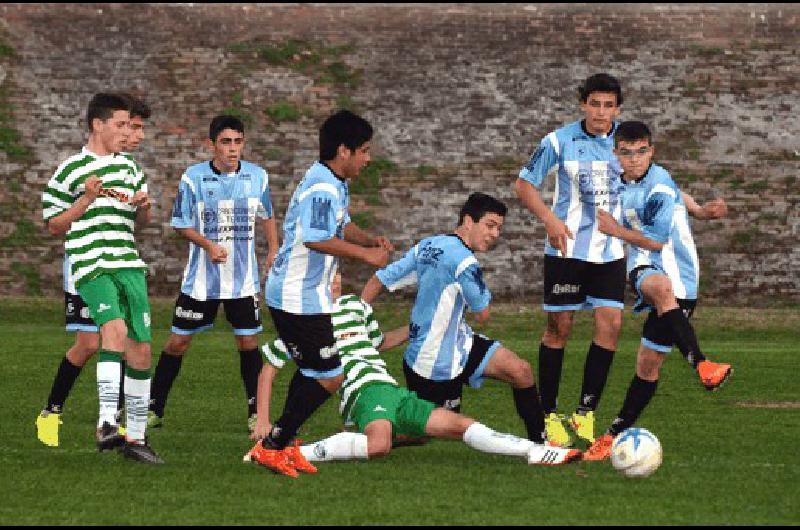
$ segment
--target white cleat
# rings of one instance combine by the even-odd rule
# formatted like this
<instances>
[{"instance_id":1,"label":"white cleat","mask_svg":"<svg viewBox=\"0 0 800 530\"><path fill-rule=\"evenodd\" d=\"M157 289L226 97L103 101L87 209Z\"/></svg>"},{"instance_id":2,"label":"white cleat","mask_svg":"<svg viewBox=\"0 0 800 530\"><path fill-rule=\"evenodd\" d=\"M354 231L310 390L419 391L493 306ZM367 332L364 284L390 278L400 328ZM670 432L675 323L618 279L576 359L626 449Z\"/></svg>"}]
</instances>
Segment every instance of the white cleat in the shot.
<instances>
[{"instance_id":1,"label":"white cleat","mask_svg":"<svg viewBox=\"0 0 800 530\"><path fill-rule=\"evenodd\" d=\"M582 452L575 449L570 449L547 445L538 444L534 444L529 451L527 456L528 460L528 464L534 464L552 466L565 464L582 460Z\"/></svg>"}]
</instances>

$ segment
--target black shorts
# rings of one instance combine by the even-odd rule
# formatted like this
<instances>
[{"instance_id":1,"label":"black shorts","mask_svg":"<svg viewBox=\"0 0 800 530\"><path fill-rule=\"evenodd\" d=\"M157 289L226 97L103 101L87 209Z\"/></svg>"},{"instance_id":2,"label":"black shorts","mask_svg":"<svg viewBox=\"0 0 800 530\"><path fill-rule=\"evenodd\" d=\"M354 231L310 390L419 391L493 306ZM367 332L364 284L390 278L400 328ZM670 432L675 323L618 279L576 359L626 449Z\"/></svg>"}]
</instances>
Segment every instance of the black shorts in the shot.
<instances>
[{"instance_id":1,"label":"black shorts","mask_svg":"<svg viewBox=\"0 0 800 530\"><path fill-rule=\"evenodd\" d=\"M181 335L190 335L212 328L221 303L224 308L226 318L233 328L235 335L254 335L262 331L261 321L259 311L259 300L257 295L235 299L211 299L203 301L197 300L181 292L176 300L171 332Z\"/></svg>"},{"instance_id":2,"label":"black shorts","mask_svg":"<svg viewBox=\"0 0 800 530\"><path fill-rule=\"evenodd\" d=\"M593 263L571 258L560 258L555 256L545 255L544 268L544 310L552 312L559 311L571 311L604 307L624 308L625 275L626 267L624 258L609 263Z\"/></svg>"},{"instance_id":3,"label":"black shorts","mask_svg":"<svg viewBox=\"0 0 800 530\"><path fill-rule=\"evenodd\" d=\"M71 294L65 291L65 330L72 332L80 332L99 333L99 328L91 318L88 306L78 294Z\"/></svg>"},{"instance_id":4,"label":"black shorts","mask_svg":"<svg viewBox=\"0 0 800 530\"><path fill-rule=\"evenodd\" d=\"M331 316L327 314L299 315L268 307L279 337L282 341L303 375L316 379L327 379L341 374L343 370L336 349Z\"/></svg>"},{"instance_id":5,"label":"black shorts","mask_svg":"<svg viewBox=\"0 0 800 530\"><path fill-rule=\"evenodd\" d=\"M641 343L646 347L661 353L669 353L674 345L674 340L672 330L657 315L656 311L652 309L649 313L643 327ZM697 300L693 300L677 299L678 305L683 312L687 319L691 318L696 307Z\"/></svg>"},{"instance_id":6,"label":"black shorts","mask_svg":"<svg viewBox=\"0 0 800 530\"><path fill-rule=\"evenodd\" d=\"M422 399L433 402L438 406L456 412L460 412L462 392L463 386L467 384L476 387L480 386L485 365L489 359L500 346L499 342L490 339L482 335L474 334L473 343L463 372L453 380L433 380L420 376L404 360L403 365L407 388L415 393Z\"/></svg>"}]
</instances>

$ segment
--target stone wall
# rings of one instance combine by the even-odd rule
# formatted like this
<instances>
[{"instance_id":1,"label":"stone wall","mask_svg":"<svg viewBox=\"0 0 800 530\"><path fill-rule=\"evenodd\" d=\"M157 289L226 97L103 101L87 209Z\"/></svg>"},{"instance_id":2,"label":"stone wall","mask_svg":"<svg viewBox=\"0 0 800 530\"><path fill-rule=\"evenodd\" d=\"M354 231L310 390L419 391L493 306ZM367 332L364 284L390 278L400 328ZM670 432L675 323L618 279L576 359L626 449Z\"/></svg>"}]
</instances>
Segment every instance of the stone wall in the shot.
<instances>
[{"instance_id":1,"label":"stone wall","mask_svg":"<svg viewBox=\"0 0 800 530\"><path fill-rule=\"evenodd\" d=\"M247 158L268 168L279 221L298 179L316 157L318 125L333 110L344 105L362 113L375 125L374 155L382 160L379 185L361 185L353 200L358 220L389 236L402 251L422 236L452 230L459 206L470 191L485 190L507 200L512 207L497 251L482 257L491 289L508 298L538 299L541 286L543 227L517 203L512 186L520 167L544 134L579 116L575 89L583 77L605 70L621 78L625 94L622 118L638 118L653 125L659 162L671 170L678 184L701 200L723 195L732 209L728 220L694 224L701 260L704 298L737 303L800 302L799 171L800 5L630 5L562 4L534 5L131 5L21 5L0 5L0 167L7 184L0 192L0 294L57 294L61 288L62 241L48 235L41 222L40 193L57 164L85 142L84 109L93 92L116 88L144 93L154 110L146 141L137 156L149 175L152 194L156 197L155 222L139 234L141 252L151 268L151 294L172 296L177 290L187 247L169 228L169 214L182 170L207 156L202 143L210 118L224 110L240 114L248 124ZM371 274L361 266L344 266L352 284Z\"/></svg>"}]
</instances>

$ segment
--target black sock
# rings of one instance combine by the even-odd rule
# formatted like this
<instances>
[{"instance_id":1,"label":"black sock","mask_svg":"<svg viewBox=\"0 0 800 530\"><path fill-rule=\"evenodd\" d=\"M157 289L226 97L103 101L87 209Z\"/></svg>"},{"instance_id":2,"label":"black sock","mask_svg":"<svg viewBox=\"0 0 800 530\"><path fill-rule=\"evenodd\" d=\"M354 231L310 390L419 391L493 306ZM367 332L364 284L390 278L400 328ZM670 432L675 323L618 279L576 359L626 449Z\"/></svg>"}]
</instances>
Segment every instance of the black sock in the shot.
<instances>
[{"instance_id":1,"label":"black sock","mask_svg":"<svg viewBox=\"0 0 800 530\"><path fill-rule=\"evenodd\" d=\"M182 356L174 356L162 351L153 377L151 399L149 409L160 417L163 417L167 398L173 384L180 370L183 358Z\"/></svg>"},{"instance_id":2,"label":"black sock","mask_svg":"<svg viewBox=\"0 0 800 530\"><path fill-rule=\"evenodd\" d=\"M262 445L267 448L282 449L288 445L304 422L330 397L330 393L315 380L303 375L298 368L293 377L297 382L293 382L295 390L293 394L288 397L281 417L275 422L269 435L262 440Z\"/></svg>"},{"instance_id":3,"label":"black sock","mask_svg":"<svg viewBox=\"0 0 800 530\"><path fill-rule=\"evenodd\" d=\"M637 374L633 379L629 387L621 410L617 418L613 421L608 433L615 436L633 425L637 420L652 398L656 391L658 381L651 382L641 379Z\"/></svg>"},{"instance_id":4,"label":"black sock","mask_svg":"<svg viewBox=\"0 0 800 530\"><path fill-rule=\"evenodd\" d=\"M592 342L585 362L584 373L580 402L577 411L584 414L587 412L596 410L606 383L615 352L601 347Z\"/></svg>"},{"instance_id":5,"label":"black sock","mask_svg":"<svg viewBox=\"0 0 800 530\"><path fill-rule=\"evenodd\" d=\"M258 381L260 371L263 365L263 360L258 349L240 350L240 373L245 389L248 405L248 417L256 413L256 401Z\"/></svg>"},{"instance_id":6,"label":"black sock","mask_svg":"<svg viewBox=\"0 0 800 530\"><path fill-rule=\"evenodd\" d=\"M513 389L513 396L517 411L522 420L524 421L529 439L536 443L544 443L545 439L544 413L540 397L535 384L527 388L519 389Z\"/></svg>"},{"instance_id":7,"label":"black sock","mask_svg":"<svg viewBox=\"0 0 800 530\"><path fill-rule=\"evenodd\" d=\"M77 378L81 374L82 367L74 365L64 356L57 371L47 402L46 410L58 414L62 412L65 401L69 394Z\"/></svg>"},{"instance_id":8,"label":"black sock","mask_svg":"<svg viewBox=\"0 0 800 530\"><path fill-rule=\"evenodd\" d=\"M696 369L698 364L706 359L701 351L693 328L683 312L679 307L663 313L660 318L664 321L672 332L674 341L683 355L690 364Z\"/></svg>"},{"instance_id":9,"label":"black sock","mask_svg":"<svg viewBox=\"0 0 800 530\"><path fill-rule=\"evenodd\" d=\"M118 403L118 411L122 411L124 407L125 403L124 384L125 378L126 364L124 360L120 364L121 373L120 380L120 387Z\"/></svg>"},{"instance_id":10,"label":"black sock","mask_svg":"<svg viewBox=\"0 0 800 530\"><path fill-rule=\"evenodd\" d=\"M542 342L539 349L539 374L538 381L540 386L541 404L546 415L557 411L557 399L564 355L564 348L552 348L545 346Z\"/></svg>"}]
</instances>

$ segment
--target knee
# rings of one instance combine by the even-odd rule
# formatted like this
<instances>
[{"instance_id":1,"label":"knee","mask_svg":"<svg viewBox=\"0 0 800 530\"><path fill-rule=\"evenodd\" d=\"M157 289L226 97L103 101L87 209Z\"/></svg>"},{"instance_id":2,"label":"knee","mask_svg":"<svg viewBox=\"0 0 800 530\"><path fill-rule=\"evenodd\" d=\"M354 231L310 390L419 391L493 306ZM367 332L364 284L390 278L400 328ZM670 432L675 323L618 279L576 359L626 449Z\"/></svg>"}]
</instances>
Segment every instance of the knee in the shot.
<instances>
[{"instance_id":1,"label":"knee","mask_svg":"<svg viewBox=\"0 0 800 530\"><path fill-rule=\"evenodd\" d=\"M391 453L392 444L390 438L381 438L377 439L373 438L368 438L368 455L369 459L383 458Z\"/></svg>"},{"instance_id":2,"label":"knee","mask_svg":"<svg viewBox=\"0 0 800 530\"><path fill-rule=\"evenodd\" d=\"M182 356L187 352L192 340L192 335L184 335L172 334L164 348L164 350L167 354L175 356Z\"/></svg>"},{"instance_id":3,"label":"knee","mask_svg":"<svg viewBox=\"0 0 800 530\"><path fill-rule=\"evenodd\" d=\"M572 326L572 320L571 315L560 315L548 314L547 326L544 337L544 342L550 346L564 347L570 335Z\"/></svg>"},{"instance_id":4,"label":"knee","mask_svg":"<svg viewBox=\"0 0 800 530\"><path fill-rule=\"evenodd\" d=\"M660 369L662 359L658 357L658 354L651 354L649 355L639 355L637 362L637 376L642 379L648 381L655 381L659 379Z\"/></svg>"},{"instance_id":5,"label":"knee","mask_svg":"<svg viewBox=\"0 0 800 530\"><path fill-rule=\"evenodd\" d=\"M533 371L530 364L526 361L520 359L514 364L513 385L516 388L527 388L534 384L534 378Z\"/></svg>"},{"instance_id":6,"label":"knee","mask_svg":"<svg viewBox=\"0 0 800 530\"><path fill-rule=\"evenodd\" d=\"M259 348L258 347L258 343L256 335L237 335L236 338L237 346L240 351L247 351Z\"/></svg>"}]
</instances>

